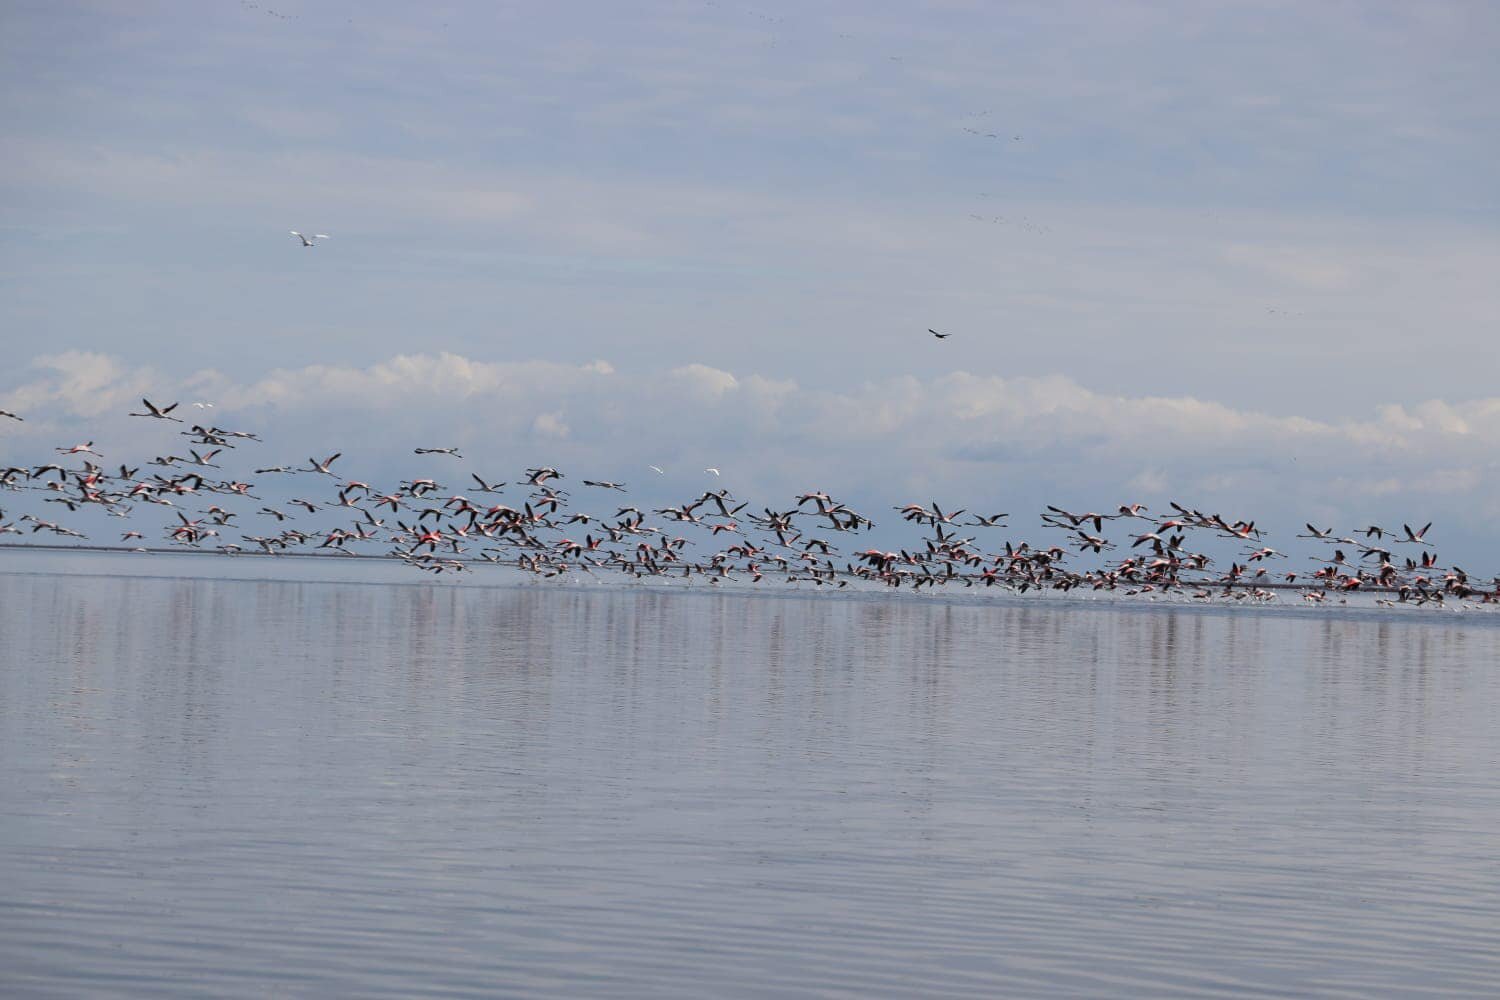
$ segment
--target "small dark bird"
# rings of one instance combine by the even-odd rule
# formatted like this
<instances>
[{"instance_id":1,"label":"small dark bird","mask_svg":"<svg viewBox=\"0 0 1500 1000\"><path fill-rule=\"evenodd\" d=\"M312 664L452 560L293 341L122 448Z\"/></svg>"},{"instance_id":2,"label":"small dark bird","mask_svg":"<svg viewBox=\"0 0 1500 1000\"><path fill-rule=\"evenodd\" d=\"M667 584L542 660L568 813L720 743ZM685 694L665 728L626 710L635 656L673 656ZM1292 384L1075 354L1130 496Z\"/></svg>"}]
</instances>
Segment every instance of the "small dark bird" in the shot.
<instances>
[{"instance_id":1,"label":"small dark bird","mask_svg":"<svg viewBox=\"0 0 1500 1000\"><path fill-rule=\"evenodd\" d=\"M940 333L930 328L928 330L935 338L944 339L952 335L950 334Z\"/></svg>"}]
</instances>

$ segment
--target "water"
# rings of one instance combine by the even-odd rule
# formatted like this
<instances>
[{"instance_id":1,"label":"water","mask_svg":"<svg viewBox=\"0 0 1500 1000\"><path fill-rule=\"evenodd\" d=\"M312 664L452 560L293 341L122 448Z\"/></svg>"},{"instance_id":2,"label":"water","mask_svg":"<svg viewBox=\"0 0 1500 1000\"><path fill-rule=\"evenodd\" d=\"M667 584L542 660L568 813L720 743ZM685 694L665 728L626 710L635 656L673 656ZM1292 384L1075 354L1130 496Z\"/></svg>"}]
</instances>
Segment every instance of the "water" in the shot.
<instances>
[{"instance_id":1,"label":"water","mask_svg":"<svg viewBox=\"0 0 1500 1000\"><path fill-rule=\"evenodd\" d=\"M1472 616L1308 613L706 593L8 574L0 576L0 983L5 996L622 996L1497 995L1500 986L1500 621Z\"/></svg>"}]
</instances>

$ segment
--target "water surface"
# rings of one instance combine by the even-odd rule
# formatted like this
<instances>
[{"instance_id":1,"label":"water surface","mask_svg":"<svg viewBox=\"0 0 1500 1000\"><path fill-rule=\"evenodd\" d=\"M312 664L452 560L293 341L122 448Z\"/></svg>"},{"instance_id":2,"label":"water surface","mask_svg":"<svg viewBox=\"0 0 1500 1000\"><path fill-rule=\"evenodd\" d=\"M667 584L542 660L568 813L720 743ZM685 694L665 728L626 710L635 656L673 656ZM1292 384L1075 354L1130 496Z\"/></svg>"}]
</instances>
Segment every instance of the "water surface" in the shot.
<instances>
[{"instance_id":1,"label":"water surface","mask_svg":"<svg viewBox=\"0 0 1500 1000\"><path fill-rule=\"evenodd\" d=\"M7 996L524 995L533 996L1500 995L1500 627L1479 616L1304 613L749 594L7 574L0 578L0 979Z\"/></svg>"}]
</instances>

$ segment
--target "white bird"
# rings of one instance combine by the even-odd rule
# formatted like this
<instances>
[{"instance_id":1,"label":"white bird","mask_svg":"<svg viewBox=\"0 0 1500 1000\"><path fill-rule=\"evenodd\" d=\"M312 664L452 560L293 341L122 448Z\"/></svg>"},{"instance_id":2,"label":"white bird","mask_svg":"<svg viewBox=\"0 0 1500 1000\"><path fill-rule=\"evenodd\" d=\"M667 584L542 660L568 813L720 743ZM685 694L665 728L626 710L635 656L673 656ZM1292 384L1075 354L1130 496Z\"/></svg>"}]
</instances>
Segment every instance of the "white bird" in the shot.
<instances>
[{"instance_id":1,"label":"white bird","mask_svg":"<svg viewBox=\"0 0 1500 1000\"><path fill-rule=\"evenodd\" d=\"M710 473L716 476L716 477L721 475L720 469L715 468L708 468L704 470L706 473Z\"/></svg>"},{"instance_id":2,"label":"white bird","mask_svg":"<svg viewBox=\"0 0 1500 1000\"><path fill-rule=\"evenodd\" d=\"M290 234L298 238L304 247L311 247L315 246L314 240L325 239L332 238L326 234L315 234L310 237L304 235L297 231L290 231Z\"/></svg>"},{"instance_id":3,"label":"white bird","mask_svg":"<svg viewBox=\"0 0 1500 1000\"><path fill-rule=\"evenodd\" d=\"M196 408L213 408L214 404L210 402L194 402L192 405Z\"/></svg>"},{"instance_id":4,"label":"white bird","mask_svg":"<svg viewBox=\"0 0 1500 1000\"><path fill-rule=\"evenodd\" d=\"M647 467L658 474L664 474L664 470L656 465L650 465Z\"/></svg>"}]
</instances>

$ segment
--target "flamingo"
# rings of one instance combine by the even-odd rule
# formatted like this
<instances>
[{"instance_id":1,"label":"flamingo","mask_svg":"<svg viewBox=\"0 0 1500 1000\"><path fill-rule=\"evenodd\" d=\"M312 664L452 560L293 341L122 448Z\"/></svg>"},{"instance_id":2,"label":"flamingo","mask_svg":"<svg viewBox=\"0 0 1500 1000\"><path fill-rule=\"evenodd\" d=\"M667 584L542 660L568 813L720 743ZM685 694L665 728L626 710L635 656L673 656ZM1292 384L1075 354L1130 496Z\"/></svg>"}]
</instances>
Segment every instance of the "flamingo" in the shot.
<instances>
[{"instance_id":1,"label":"flamingo","mask_svg":"<svg viewBox=\"0 0 1500 1000\"><path fill-rule=\"evenodd\" d=\"M140 413L129 413L128 416L171 420L175 422L183 422L179 419L168 415L180 404L176 402L166 407L158 407L143 397L142 402L148 412Z\"/></svg>"},{"instance_id":2,"label":"flamingo","mask_svg":"<svg viewBox=\"0 0 1500 1000\"><path fill-rule=\"evenodd\" d=\"M1409 525L1403 524L1403 528L1406 538L1400 541L1423 545L1431 545L1431 543L1425 541L1424 537L1426 533L1432 526L1432 522L1428 522L1424 527L1415 532Z\"/></svg>"},{"instance_id":3,"label":"flamingo","mask_svg":"<svg viewBox=\"0 0 1500 1000\"><path fill-rule=\"evenodd\" d=\"M53 449L62 455L70 455L83 453L92 454L98 457L102 457L96 452L92 450L93 441L82 444L78 444L66 449L62 448Z\"/></svg>"},{"instance_id":4,"label":"flamingo","mask_svg":"<svg viewBox=\"0 0 1500 1000\"><path fill-rule=\"evenodd\" d=\"M333 475L329 467L335 460L341 456L341 453L335 453L320 463L314 458L309 457L310 468L302 471L311 471L329 475Z\"/></svg>"},{"instance_id":5,"label":"flamingo","mask_svg":"<svg viewBox=\"0 0 1500 1000\"><path fill-rule=\"evenodd\" d=\"M332 238L326 234L315 234L310 237L303 234L297 231L290 231L290 234L299 239L303 247L308 248L315 246L313 241Z\"/></svg>"}]
</instances>

